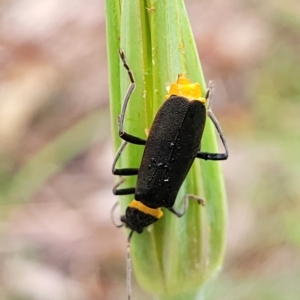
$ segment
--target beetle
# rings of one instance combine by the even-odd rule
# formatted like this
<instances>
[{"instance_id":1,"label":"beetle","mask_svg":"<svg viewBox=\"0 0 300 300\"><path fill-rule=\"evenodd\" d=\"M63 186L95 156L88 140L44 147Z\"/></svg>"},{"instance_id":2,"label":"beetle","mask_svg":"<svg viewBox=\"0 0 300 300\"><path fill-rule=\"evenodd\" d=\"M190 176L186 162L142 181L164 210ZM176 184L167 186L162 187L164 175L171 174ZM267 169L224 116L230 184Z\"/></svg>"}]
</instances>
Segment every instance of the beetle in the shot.
<instances>
[{"instance_id":1,"label":"beetle","mask_svg":"<svg viewBox=\"0 0 300 300\"><path fill-rule=\"evenodd\" d=\"M119 49L119 56L129 76L130 84L123 103L121 113L118 117L118 128L120 138L124 140L115 157L111 170L114 175L126 176L137 175L136 187L126 188L118 188L124 182L123 178L113 189L114 195L125 195L134 194L134 199L127 208L125 215L121 216L121 226L125 225L131 229L130 238L133 232L141 233L145 227L155 222L163 216L162 207L167 209L178 217L183 216L187 208L189 198L201 201L199 197L189 194L185 196L183 210L179 212L174 206L177 194L195 159L198 158L206 160L226 160L228 156L228 148L220 126L210 109L206 109L205 105L210 95L210 88L207 92L205 98L201 96L201 87L199 83L191 83L185 75L179 74L176 82L171 85L165 101L157 112L146 140L125 132L123 126L126 110L130 97L135 88L135 82L133 74L126 61L124 52ZM201 140L204 130L207 114L212 121L221 139L225 153L209 153L200 151ZM141 162L139 168L116 168L117 161L128 143L145 146Z\"/></svg>"}]
</instances>

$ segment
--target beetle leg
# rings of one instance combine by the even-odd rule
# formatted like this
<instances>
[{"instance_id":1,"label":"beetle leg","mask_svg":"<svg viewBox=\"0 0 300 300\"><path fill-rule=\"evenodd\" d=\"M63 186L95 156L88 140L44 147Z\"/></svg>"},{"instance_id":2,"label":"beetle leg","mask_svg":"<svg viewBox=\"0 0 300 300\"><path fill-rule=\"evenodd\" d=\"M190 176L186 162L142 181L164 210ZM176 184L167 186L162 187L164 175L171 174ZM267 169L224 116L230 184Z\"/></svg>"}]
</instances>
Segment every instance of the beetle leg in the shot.
<instances>
[{"instance_id":1,"label":"beetle leg","mask_svg":"<svg viewBox=\"0 0 300 300\"><path fill-rule=\"evenodd\" d=\"M111 218L112 222L115 226L119 228L124 226L124 224L122 223L117 223L117 221L115 219L114 214L117 207L118 205L119 207L119 202L117 201L113 206L111 209Z\"/></svg>"},{"instance_id":2,"label":"beetle leg","mask_svg":"<svg viewBox=\"0 0 300 300\"><path fill-rule=\"evenodd\" d=\"M222 142L223 146L225 150L225 153L218 153L198 152L196 157L199 158L207 160L226 160L228 157L228 150L226 141L224 135L220 126L218 122L211 109L211 100L213 93L213 84L210 80L209 85L209 87L206 94L206 99L208 99L209 100L207 112L209 117L213 123L215 127Z\"/></svg>"},{"instance_id":3,"label":"beetle leg","mask_svg":"<svg viewBox=\"0 0 300 300\"><path fill-rule=\"evenodd\" d=\"M176 209L177 208L172 207L167 209L178 217L182 217L185 214L188 207L189 200L194 200L196 201L203 206L205 205L205 201L201 198L198 196L190 194L186 194L184 197L183 204L183 208L181 212Z\"/></svg>"},{"instance_id":4,"label":"beetle leg","mask_svg":"<svg viewBox=\"0 0 300 300\"><path fill-rule=\"evenodd\" d=\"M125 132L123 128L124 119L128 103L132 93L135 88L135 82L134 77L132 71L126 61L124 52L120 48L119 53L119 55L122 61L123 65L127 71L129 79L130 79L130 84L124 98L121 113L118 117L118 122L119 136L124 140L131 143L139 145L145 145L146 141L147 140L132 135Z\"/></svg>"},{"instance_id":5,"label":"beetle leg","mask_svg":"<svg viewBox=\"0 0 300 300\"><path fill-rule=\"evenodd\" d=\"M127 195L134 194L135 192L135 187L127 188L118 189L118 188L125 180L125 178L121 178L121 179L113 188L113 194L116 195Z\"/></svg>"},{"instance_id":6,"label":"beetle leg","mask_svg":"<svg viewBox=\"0 0 300 300\"><path fill-rule=\"evenodd\" d=\"M214 124L217 131L222 142L223 146L225 150L225 153L215 153L201 152L199 151L196 156L198 158L204 159L207 160L226 160L228 157L228 150L226 141L220 126L217 120L213 114L211 110L208 110L208 114L210 118Z\"/></svg>"},{"instance_id":7,"label":"beetle leg","mask_svg":"<svg viewBox=\"0 0 300 300\"><path fill-rule=\"evenodd\" d=\"M138 168L126 168L118 169L117 170L116 165L123 151L127 145L129 143L126 141L124 142L123 142L117 152L113 162L112 169L112 173L115 175L129 176L133 175L137 175L139 170Z\"/></svg>"}]
</instances>

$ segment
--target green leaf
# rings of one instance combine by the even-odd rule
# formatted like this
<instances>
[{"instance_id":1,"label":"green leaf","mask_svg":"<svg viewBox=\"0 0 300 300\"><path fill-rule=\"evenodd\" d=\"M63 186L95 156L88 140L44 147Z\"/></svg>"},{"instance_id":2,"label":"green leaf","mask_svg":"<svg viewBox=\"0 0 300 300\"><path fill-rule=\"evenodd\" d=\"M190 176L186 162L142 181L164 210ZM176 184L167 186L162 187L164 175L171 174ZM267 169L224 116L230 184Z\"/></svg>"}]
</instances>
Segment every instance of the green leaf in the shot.
<instances>
[{"instance_id":1,"label":"green leaf","mask_svg":"<svg viewBox=\"0 0 300 300\"><path fill-rule=\"evenodd\" d=\"M181 208L183 196L188 193L198 195L205 200L205 207L191 201L184 217L178 218L164 209L164 217L141 234L133 234L131 245L131 253L136 277L141 286L152 294L164 299L194 299L199 290L208 279L212 278L221 267L224 255L226 224L226 205L222 173L218 162L196 160L180 190L175 205ZM145 130L150 128L154 117L165 98L167 86L176 80L179 73L183 73L193 82L199 82L203 89L201 96L205 96L206 90L204 78L183 0L154 0L150 1L132 0L114 1L106 0L107 11L118 8L120 13L119 18L119 26L120 47L124 50L128 64L133 71L137 87L131 96L125 120L125 131L146 139ZM107 29L110 75L111 111L114 133L115 149L120 145L117 129L115 125L129 81L126 71L120 63L115 45L110 45L111 40L116 41L112 37L118 30L112 30L111 12L107 17ZM143 146L130 145L122 154L119 167L139 167ZM201 146L202 151L217 152L216 135L212 123L208 118ZM133 198L129 197L120 198L122 210ZM134 186L137 178L129 178L123 186Z\"/></svg>"}]
</instances>

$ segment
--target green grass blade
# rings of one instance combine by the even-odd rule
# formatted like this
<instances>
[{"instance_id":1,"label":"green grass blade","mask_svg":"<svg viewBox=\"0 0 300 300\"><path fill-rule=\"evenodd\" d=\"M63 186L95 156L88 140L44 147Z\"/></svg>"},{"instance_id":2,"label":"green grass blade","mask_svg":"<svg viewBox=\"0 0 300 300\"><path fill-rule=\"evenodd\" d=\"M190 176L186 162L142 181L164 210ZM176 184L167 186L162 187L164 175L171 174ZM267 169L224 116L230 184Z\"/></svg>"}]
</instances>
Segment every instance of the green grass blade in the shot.
<instances>
[{"instance_id":1,"label":"green grass blade","mask_svg":"<svg viewBox=\"0 0 300 300\"><path fill-rule=\"evenodd\" d=\"M205 199L206 205L202 207L195 203L191 203L185 216L179 219L166 211L163 218L140 235L134 233L131 245L131 252L135 274L138 281L144 289L157 296L164 299L195 299L198 289L220 269L224 254L226 223L226 206L223 180L219 163L196 160L190 172L179 193L176 206L180 206L184 195L188 193L198 195ZM195 44L183 0L154 0L150 1L122 0L120 16L120 44L126 55L128 62L134 73L136 84L136 88L130 100L125 122L125 130L135 135L146 138L145 130L150 128L153 118L164 100L167 86L176 80L178 73L184 73L194 82L199 82L203 88L202 95L204 96L206 91L204 79ZM130 146L122 155L120 166L125 167L139 167L143 146ZM216 135L210 120L208 119L201 147L203 151L217 152ZM120 98L112 98L120 106L129 84L126 70L120 69ZM132 197L123 197L121 201L123 210ZM112 104L113 123L120 111L115 111L116 104ZM135 178L126 181L126 185L135 186ZM117 131L114 131L114 139L117 140Z\"/></svg>"}]
</instances>

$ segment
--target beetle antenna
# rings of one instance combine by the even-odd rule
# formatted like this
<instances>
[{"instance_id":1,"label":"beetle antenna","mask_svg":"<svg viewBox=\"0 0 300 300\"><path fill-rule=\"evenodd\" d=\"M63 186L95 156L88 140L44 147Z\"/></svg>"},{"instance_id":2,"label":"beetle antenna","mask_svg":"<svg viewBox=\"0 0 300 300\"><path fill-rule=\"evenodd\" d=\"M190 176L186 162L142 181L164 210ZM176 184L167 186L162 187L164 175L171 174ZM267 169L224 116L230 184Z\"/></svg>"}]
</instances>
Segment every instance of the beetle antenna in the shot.
<instances>
[{"instance_id":1,"label":"beetle antenna","mask_svg":"<svg viewBox=\"0 0 300 300\"><path fill-rule=\"evenodd\" d=\"M119 204L118 200L113 206L111 209L111 219L113 224L118 228L123 227L124 224L122 223L117 223L114 217L114 215L116 208Z\"/></svg>"},{"instance_id":2,"label":"beetle antenna","mask_svg":"<svg viewBox=\"0 0 300 300\"><path fill-rule=\"evenodd\" d=\"M132 271L131 264L130 247L130 242L132 235L134 231L131 231L128 237L127 242L127 249L126 260L127 264L126 271L126 280L127 298L129 300L131 300L131 275Z\"/></svg>"}]
</instances>

